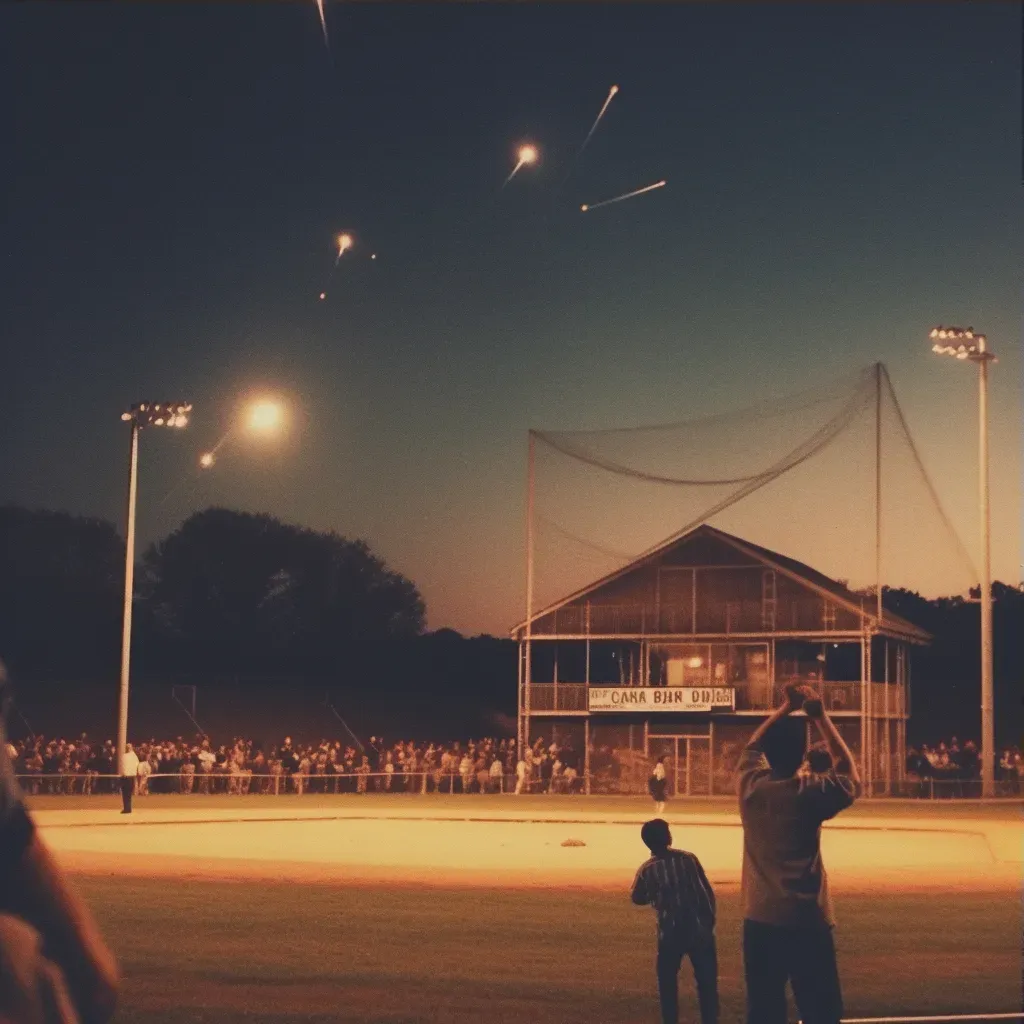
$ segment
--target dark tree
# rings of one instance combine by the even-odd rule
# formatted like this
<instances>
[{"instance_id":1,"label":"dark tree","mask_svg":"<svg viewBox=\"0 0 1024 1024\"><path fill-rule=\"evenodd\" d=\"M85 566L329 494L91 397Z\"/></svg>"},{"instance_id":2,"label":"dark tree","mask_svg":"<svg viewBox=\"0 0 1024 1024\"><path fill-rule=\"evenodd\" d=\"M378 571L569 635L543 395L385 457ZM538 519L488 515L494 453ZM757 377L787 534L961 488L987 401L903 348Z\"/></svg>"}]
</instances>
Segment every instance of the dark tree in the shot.
<instances>
[{"instance_id":1,"label":"dark tree","mask_svg":"<svg viewBox=\"0 0 1024 1024\"><path fill-rule=\"evenodd\" d=\"M337 677L365 670L381 646L420 633L426 610L415 586L372 553L365 543L285 524L271 517L213 508L194 515L164 541L149 548L144 557L144 593L164 658L171 657L190 671L274 674L326 673Z\"/></svg>"},{"instance_id":2,"label":"dark tree","mask_svg":"<svg viewBox=\"0 0 1024 1024\"><path fill-rule=\"evenodd\" d=\"M88 678L117 672L124 565L124 544L112 525L103 521L56 512L0 506L0 652L15 676Z\"/></svg>"}]
</instances>

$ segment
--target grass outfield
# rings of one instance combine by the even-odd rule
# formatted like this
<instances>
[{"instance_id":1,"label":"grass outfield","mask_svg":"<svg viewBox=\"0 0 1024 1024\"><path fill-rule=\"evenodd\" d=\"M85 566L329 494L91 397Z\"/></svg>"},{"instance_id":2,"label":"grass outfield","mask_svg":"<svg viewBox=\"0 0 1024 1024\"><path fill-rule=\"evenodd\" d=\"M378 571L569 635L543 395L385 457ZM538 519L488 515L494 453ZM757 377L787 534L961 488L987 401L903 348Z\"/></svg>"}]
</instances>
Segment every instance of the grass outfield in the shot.
<instances>
[{"instance_id":1,"label":"grass outfield","mask_svg":"<svg viewBox=\"0 0 1024 1024\"><path fill-rule=\"evenodd\" d=\"M467 811L475 815L498 809L526 814L535 811L572 818L593 815L643 815L654 812L649 798L638 796L539 796L370 794L237 795L195 794L154 794L135 798L136 809L250 809L261 812L295 809L351 812L362 809L375 814L386 814L388 809L408 812L419 809L429 812ZM951 800L861 800L854 807L857 817L883 819L902 818L970 818L1021 823L1024 800L1003 800L991 802ZM74 796L40 795L28 798L31 808L41 810L121 809L119 795ZM676 799L668 802L668 816L737 814L735 797Z\"/></svg>"},{"instance_id":2,"label":"grass outfield","mask_svg":"<svg viewBox=\"0 0 1024 1024\"><path fill-rule=\"evenodd\" d=\"M624 893L396 888L196 881L88 875L76 879L120 957L124 978L119 1024L192 1024L196 1022L417 1024L480 1021L490 1024L654 1024L658 1020L653 971L654 920L650 909L633 907ZM837 940L848 1016L1010 1012L1021 1009L1021 908L1005 894L953 893L941 899L925 895L839 895ZM743 995L738 894L734 885L720 888L719 944L724 1024L742 1019ZM697 1019L688 968L684 965L680 1019Z\"/></svg>"}]
</instances>

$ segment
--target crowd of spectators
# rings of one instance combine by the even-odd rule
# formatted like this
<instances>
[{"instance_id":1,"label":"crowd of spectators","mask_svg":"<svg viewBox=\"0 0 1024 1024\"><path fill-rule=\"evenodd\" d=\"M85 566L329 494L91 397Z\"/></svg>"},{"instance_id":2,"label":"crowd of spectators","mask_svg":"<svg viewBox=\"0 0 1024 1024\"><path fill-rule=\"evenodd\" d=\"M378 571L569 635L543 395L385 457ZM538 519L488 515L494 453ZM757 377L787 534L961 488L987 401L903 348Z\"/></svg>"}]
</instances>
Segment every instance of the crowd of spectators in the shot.
<instances>
[{"instance_id":1,"label":"crowd of spectators","mask_svg":"<svg viewBox=\"0 0 1024 1024\"><path fill-rule=\"evenodd\" d=\"M942 741L933 746L926 744L908 749L906 761L906 771L909 780L929 784L958 784L973 783L981 777L981 757L976 743L972 739L961 744L955 736L948 741ZM1021 782L1024 777L1024 765L1019 747L1014 746L1005 748L995 756L995 779L1004 784L1009 794L1018 795L1021 791Z\"/></svg>"},{"instance_id":2,"label":"crowd of spectators","mask_svg":"<svg viewBox=\"0 0 1024 1024\"><path fill-rule=\"evenodd\" d=\"M151 793L349 793L380 792L407 793L573 793L583 791L581 760L569 743L538 741L520 757L514 739L491 738L446 743L402 741L389 745L375 736L366 745L323 739L318 744L299 744L286 737L282 743L270 746L240 736L219 747L202 733L189 742L182 737L166 741L151 740L133 745L140 762L135 792L141 796ZM117 764L113 741L93 742L84 733L76 740L36 738L12 743L9 754L25 789L31 793L89 794L115 792Z\"/></svg>"},{"instance_id":3,"label":"crowd of spectators","mask_svg":"<svg viewBox=\"0 0 1024 1024\"><path fill-rule=\"evenodd\" d=\"M916 779L955 780L965 781L979 778L981 771L981 763L978 749L974 741L968 740L961 746L955 735L948 743L941 741L935 747L924 744L919 748L911 746L907 751L906 760L906 771L908 776Z\"/></svg>"},{"instance_id":4,"label":"crowd of spectators","mask_svg":"<svg viewBox=\"0 0 1024 1024\"><path fill-rule=\"evenodd\" d=\"M313 744L293 743L290 736L274 746L237 736L228 744L217 745L202 733L193 739L151 740L134 745L140 760L136 791L140 797L150 793L400 793L576 793L584 791L583 759L568 742L538 740L521 757L515 739L490 738L445 743L402 741L389 744L373 736L366 745L325 739ZM114 741L94 742L84 733L75 740L37 737L10 743L8 752L25 789L30 793L73 794L115 793L118 785ZM965 794L981 774L978 745L953 738L948 742L909 748L906 759L907 781L927 788L925 795L947 791ZM624 769L617 752L604 745L593 750L589 767L597 791L620 791ZM996 757L996 775L1008 794L1020 795L1024 768L1019 747L1006 748ZM721 792L731 791L731 760L724 745L715 767L723 775ZM646 757L642 766L631 766L646 778L649 768Z\"/></svg>"}]
</instances>

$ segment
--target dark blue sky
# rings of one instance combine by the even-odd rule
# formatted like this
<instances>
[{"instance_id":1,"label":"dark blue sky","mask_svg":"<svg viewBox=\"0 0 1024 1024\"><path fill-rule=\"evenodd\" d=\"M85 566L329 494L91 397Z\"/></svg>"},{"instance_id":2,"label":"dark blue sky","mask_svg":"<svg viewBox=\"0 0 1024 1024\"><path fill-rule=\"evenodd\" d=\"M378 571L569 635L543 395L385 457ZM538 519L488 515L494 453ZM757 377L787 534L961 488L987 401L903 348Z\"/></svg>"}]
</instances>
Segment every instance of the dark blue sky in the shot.
<instances>
[{"instance_id":1,"label":"dark blue sky","mask_svg":"<svg viewBox=\"0 0 1024 1024\"><path fill-rule=\"evenodd\" d=\"M943 497L968 543L974 538L974 391L965 369L930 356L924 334L935 321L963 321L986 331L1001 357L993 380L995 571L1019 579L1021 331L1021 13L1019 5L448 5L327 4L333 56L328 57L313 2L270 5L9 5L0 10L5 86L6 215L3 234L0 498L123 520L126 441L118 413L136 399L187 396L197 407L187 435L144 437L139 530L153 539L208 503L245 507L363 537L423 588L431 625L500 632L521 610L524 465L527 427L606 426L671 419L809 385L881 358L887 363ZM214 471L197 479L190 466L228 427L235 401L262 388L293 396L297 428L274 450L236 446ZM567 183L564 170L613 82L622 89ZM585 216L578 206L663 178L668 188ZM542 163L499 190L521 139L541 146ZM356 235L323 303L317 301L340 229Z\"/></svg>"}]
</instances>

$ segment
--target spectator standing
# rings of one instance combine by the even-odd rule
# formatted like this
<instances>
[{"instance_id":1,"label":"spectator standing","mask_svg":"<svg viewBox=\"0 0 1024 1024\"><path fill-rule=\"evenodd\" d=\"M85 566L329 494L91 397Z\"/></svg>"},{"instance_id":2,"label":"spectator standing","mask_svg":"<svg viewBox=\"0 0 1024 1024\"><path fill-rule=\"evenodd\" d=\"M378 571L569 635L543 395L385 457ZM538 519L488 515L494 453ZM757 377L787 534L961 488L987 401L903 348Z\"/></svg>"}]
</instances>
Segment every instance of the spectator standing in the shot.
<instances>
[{"instance_id":1,"label":"spectator standing","mask_svg":"<svg viewBox=\"0 0 1024 1024\"><path fill-rule=\"evenodd\" d=\"M132 744L128 742L124 753L120 784L123 807L121 813L126 814L132 813L132 799L137 783L140 762Z\"/></svg>"},{"instance_id":2,"label":"spectator standing","mask_svg":"<svg viewBox=\"0 0 1024 1024\"><path fill-rule=\"evenodd\" d=\"M666 800L667 775L664 762L665 758L663 756L658 758L648 781L648 786L650 794L655 803L655 812L660 815L664 813Z\"/></svg>"},{"instance_id":3,"label":"spectator standing","mask_svg":"<svg viewBox=\"0 0 1024 1024\"><path fill-rule=\"evenodd\" d=\"M467 794L471 791L473 775L473 764L468 751L462 757L459 763L459 773L461 781L461 792Z\"/></svg>"},{"instance_id":4,"label":"spectator standing","mask_svg":"<svg viewBox=\"0 0 1024 1024\"><path fill-rule=\"evenodd\" d=\"M504 792L503 780L504 772L504 766L500 757L495 757L491 764L489 771L491 792L499 793Z\"/></svg>"},{"instance_id":5,"label":"spectator standing","mask_svg":"<svg viewBox=\"0 0 1024 1024\"><path fill-rule=\"evenodd\" d=\"M152 771L148 758L140 758L137 773L137 786L136 790L139 795L148 795L149 791L149 777ZM87 778L86 782L89 783L91 780Z\"/></svg>"},{"instance_id":6,"label":"spectator standing","mask_svg":"<svg viewBox=\"0 0 1024 1024\"><path fill-rule=\"evenodd\" d=\"M803 1024L838 1024L842 1014L842 1001L833 934L835 920L820 848L820 825L851 805L860 792L860 778L849 749L824 711L819 696L807 687L787 687L787 699L750 737L739 762L738 794L744 841L741 887L744 920L743 942L748 1024L787 1024L786 985L791 984ZM803 763L806 740L804 724L787 718L802 705L838 763L828 773L796 777Z\"/></svg>"},{"instance_id":7,"label":"spectator standing","mask_svg":"<svg viewBox=\"0 0 1024 1024\"><path fill-rule=\"evenodd\" d=\"M521 753L516 765L516 776L515 795L519 795L527 790L530 771L530 767L525 759L528 755Z\"/></svg>"},{"instance_id":8,"label":"spectator standing","mask_svg":"<svg viewBox=\"0 0 1024 1024\"><path fill-rule=\"evenodd\" d=\"M702 1024L717 1024L719 1011L717 957L715 937L716 902L713 890L697 857L691 853L671 848L672 837L667 821L654 818L641 828L641 837L652 856L638 869L630 896L635 905L653 905L657 916L658 940L656 968L662 1024L678 1024L678 976L683 958L689 956L694 973Z\"/></svg>"}]
</instances>

